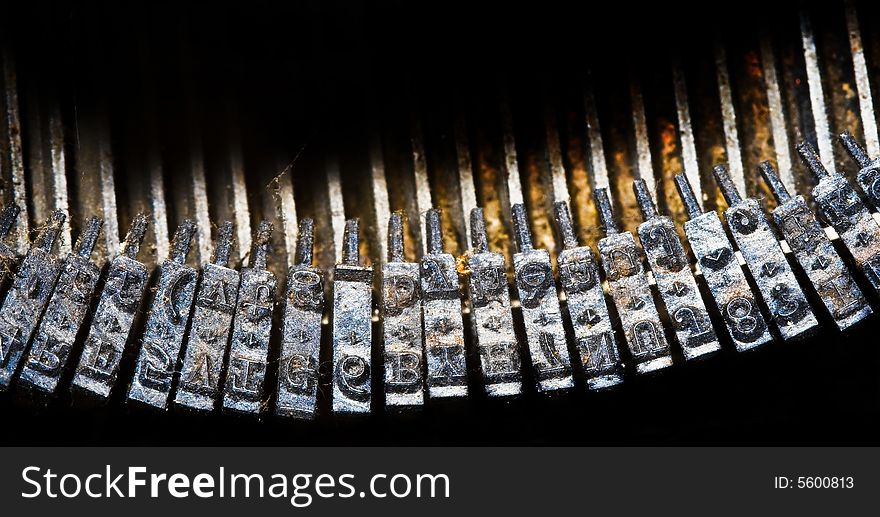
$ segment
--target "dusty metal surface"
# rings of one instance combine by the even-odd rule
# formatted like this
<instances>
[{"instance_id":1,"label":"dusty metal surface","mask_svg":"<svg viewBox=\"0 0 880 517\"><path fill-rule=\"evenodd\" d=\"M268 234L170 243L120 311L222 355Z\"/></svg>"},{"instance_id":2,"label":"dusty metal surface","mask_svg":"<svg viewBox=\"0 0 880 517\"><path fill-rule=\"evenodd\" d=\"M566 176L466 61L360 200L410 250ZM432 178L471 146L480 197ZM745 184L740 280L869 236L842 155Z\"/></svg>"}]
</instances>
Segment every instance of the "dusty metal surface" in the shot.
<instances>
[{"instance_id":1,"label":"dusty metal surface","mask_svg":"<svg viewBox=\"0 0 880 517\"><path fill-rule=\"evenodd\" d=\"M146 266L136 259L148 226L147 218L140 213L135 219L120 249L120 253L110 264L105 283L72 382L71 389L87 401L106 402L115 386L123 356L131 339L132 330L146 289L149 276Z\"/></svg>"},{"instance_id":2,"label":"dusty metal surface","mask_svg":"<svg viewBox=\"0 0 880 517\"><path fill-rule=\"evenodd\" d=\"M474 207L470 215L470 233L473 246L466 258L468 306L471 312L471 328L478 350L483 387L489 397L516 395L522 392L523 384L520 347L515 332L504 257L501 253L490 251L482 208Z\"/></svg>"},{"instance_id":3,"label":"dusty metal surface","mask_svg":"<svg viewBox=\"0 0 880 517\"><path fill-rule=\"evenodd\" d=\"M49 217L24 259L0 308L0 390L7 390L19 368L23 355L27 352L30 341L49 301L62 267L61 263L54 251L66 217L62 211L55 211Z\"/></svg>"},{"instance_id":4,"label":"dusty metal surface","mask_svg":"<svg viewBox=\"0 0 880 517\"><path fill-rule=\"evenodd\" d=\"M240 276L239 272L229 267L233 238L233 225L231 221L222 225L218 235L212 262L204 265L195 299L195 307L187 340L174 401L177 407L199 411L212 411L216 406L219 400L221 377L225 371L225 360L232 328L233 315L238 299Z\"/></svg>"},{"instance_id":5,"label":"dusty metal surface","mask_svg":"<svg viewBox=\"0 0 880 517\"><path fill-rule=\"evenodd\" d=\"M312 266L314 229L312 219L305 218L300 221L297 242L295 263L288 272L283 321L281 350L279 358L275 412L278 416L312 419L316 417L322 328L321 321L324 305L323 271Z\"/></svg>"},{"instance_id":6,"label":"dusty metal surface","mask_svg":"<svg viewBox=\"0 0 880 517\"><path fill-rule=\"evenodd\" d=\"M555 215L564 250L559 253L557 261L561 285L566 297L566 307L587 385L591 389L602 389L611 387L623 382L623 369L616 339L600 278L599 267L595 255L590 247L579 245L574 231L570 213L565 202L556 202Z\"/></svg>"},{"instance_id":7,"label":"dusty metal surface","mask_svg":"<svg viewBox=\"0 0 880 517\"><path fill-rule=\"evenodd\" d=\"M688 180L684 175L678 175L675 179L680 194L687 209L690 219L683 224L691 249L714 301L725 323L729 335L738 351L744 351L761 346L773 340L756 298L735 255L734 248L728 237L716 212L703 212L698 203Z\"/></svg>"},{"instance_id":8,"label":"dusty metal surface","mask_svg":"<svg viewBox=\"0 0 880 517\"><path fill-rule=\"evenodd\" d=\"M224 411L259 416L263 409L269 355L270 335L276 301L277 278L268 268L269 244L274 225L264 220L258 226L254 235L248 267L242 269L227 361L225 382L223 388L222 407Z\"/></svg>"},{"instance_id":9,"label":"dusty metal surface","mask_svg":"<svg viewBox=\"0 0 880 517\"><path fill-rule=\"evenodd\" d=\"M605 229L606 237L599 241L599 252L611 296L619 314L627 345L632 356L638 373L652 372L672 365L670 350L649 284L645 275L641 255L630 232L619 232L605 188L596 190L596 201Z\"/></svg>"},{"instance_id":10,"label":"dusty metal surface","mask_svg":"<svg viewBox=\"0 0 880 517\"><path fill-rule=\"evenodd\" d=\"M462 397L468 395L468 384L464 332L458 274L455 259L451 254L444 252L439 210L431 209L426 213L425 238L426 252L419 264L419 274L423 312L424 346L426 357L426 381L428 398Z\"/></svg>"},{"instance_id":11,"label":"dusty metal surface","mask_svg":"<svg viewBox=\"0 0 880 517\"><path fill-rule=\"evenodd\" d=\"M346 223L342 244L341 263L337 265L334 272L332 318L332 410L334 414L353 415L369 413L372 407L372 299L371 295L373 270L360 264L359 225L357 219L350 219Z\"/></svg>"},{"instance_id":12,"label":"dusty metal surface","mask_svg":"<svg viewBox=\"0 0 880 517\"><path fill-rule=\"evenodd\" d=\"M65 256L55 289L47 304L45 313L23 365L18 385L44 395L54 395L62 376L66 374L70 361L74 356L77 336L90 308L101 271L91 259L102 225L101 219L92 218L87 223L72 252Z\"/></svg>"},{"instance_id":13,"label":"dusty metal surface","mask_svg":"<svg viewBox=\"0 0 880 517\"><path fill-rule=\"evenodd\" d=\"M185 263L197 231L196 222L187 220L178 227L172 240L170 256L159 266L158 281L148 313L144 335L136 362L134 375L128 390L128 401L141 403L163 410L168 408L173 382L179 367L179 359L186 329L191 315L197 280L196 270Z\"/></svg>"},{"instance_id":14,"label":"dusty metal surface","mask_svg":"<svg viewBox=\"0 0 880 517\"><path fill-rule=\"evenodd\" d=\"M388 260L382 267L382 302L380 315L382 323L383 339L384 391L386 408L397 409L422 406L425 400L425 383L423 374L425 370L424 347L422 328L422 303L419 264L404 260L404 212L396 212L390 216L388 224Z\"/></svg>"},{"instance_id":15,"label":"dusty metal surface","mask_svg":"<svg viewBox=\"0 0 880 517\"><path fill-rule=\"evenodd\" d=\"M842 175L829 171L820 161L814 149L808 143L802 143L797 147L801 157L818 181L812 191L812 195L817 205L818 212L822 219L834 229L856 264L862 271L870 282L875 292L880 293L880 226L868 210L864 202L847 179Z\"/></svg>"},{"instance_id":16,"label":"dusty metal surface","mask_svg":"<svg viewBox=\"0 0 880 517\"><path fill-rule=\"evenodd\" d=\"M790 266L757 201L752 198L741 198L724 165L718 165L713 171L720 188L730 206L724 213L727 225L761 294L763 301L768 307L772 319L784 340L803 338L817 331L818 324L811 307Z\"/></svg>"},{"instance_id":17,"label":"dusty metal surface","mask_svg":"<svg viewBox=\"0 0 880 517\"><path fill-rule=\"evenodd\" d=\"M699 358L719 351L721 347L690 267L686 253L675 227L670 218L659 215L647 185L641 180L636 180L633 184L634 191L645 220L638 228L639 239L648 261L649 266L678 341L687 360Z\"/></svg>"},{"instance_id":18,"label":"dusty metal surface","mask_svg":"<svg viewBox=\"0 0 880 517\"><path fill-rule=\"evenodd\" d=\"M666 334L682 343L685 358L733 345L738 351L771 342L767 321L778 321L785 337L809 333L817 324L798 282L817 291L839 329L864 320L880 287L880 149L873 96L880 67L880 29L868 3L829 2L755 21L739 18L701 45L674 39L657 43L657 56L624 55L622 49L602 49L611 59L584 55L535 80L531 67L479 65L484 75L457 74L452 82L429 66L423 75L384 55L369 26L341 26L365 43L351 56L335 44L337 25L332 12L314 8L319 20L306 43L268 51L258 46L213 61L208 51L218 42L202 31L159 45L163 39L140 27L128 43L112 49L112 36L95 34L71 39L69 58L46 72L28 41L2 41L0 196L5 206L22 208L1 251L6 270L30 248L29 232L58 208L69 216L60 228L58 250L66 252L90 215L105 219L104 236L96 242L95 265L110 262L106 285L91 319L81 297L70 305L72 318L63 334L48 310L19 326L29 333L38 330L32 355L25 361L22 383L37 383L28 365L48 368L42 390L55 391L66 362L79 361L74 386L103 398L131 382L133 396L165 408L171 394L177 406L212 411L219 402L219 389L226 390L226 407L255 415L270 407L281 417L313 418L324 399L337 414L387 406L423 406L425 394L461 396L480 385L489 396L516 395L534 389L524 383L532 375L539 392L569 387L582 380L595 389L620 383L625 360L639 372L671 364ZM176 247L168 232L192 217L200 230L190 262L201 265L217 239L216 259L203 267L197 292L193 266L182 259L160 263ZM766 321L717 212L724 211L742 257L772 314ZM747 200L734 199L712 181L712 167L728 161L731 183ZM876 292L862 296L847 269L850 255ZM253 229L264 219L279 229L253 253ZM795 143L804 140L818 147L806 168L792 158ZM771 189L761 181L757 163L777 163L779 183ZM135 340L143 343L132 380L123 357ZM141 311L148 276L156 271L158 286L149 311ZM25 352L30 337L2 334L2 346ZM413 223L389 233L384 224L402 209ZM275 283L286 282L283 314L274 319ZM63 303L65 290L48 287L39 304ZM152 229L137 261L144 211ZM182 289L165 270L178 269L190 281ZM682 172L694 191L674 195ZM133 394L156 380L156 398ZM774 235L764 216L771 209L782 235ZM273 254L260 271L240 267ZM607 188L608 206L596 206L594 194ZM321 336L331 336L332 354L321 350ZM14 375L20 358L3 352ZM138 229L120 245L119 228ZM786 263L797 259L808 283ZM632 193L633 180L645 182L642 196ZM175 320L171 326L157 326L161 313ZM630 233L638 231L647 264ZM360 217L360 239L348 219ZM725 325L711 326L716 307ZM253 64L242 56L267 55Z\"/></svg>"},{"instance_id":19,"label":"dusty metal surface","mask_svg":"<svg viewBox=\"0 0 880 517\"><path fill-rule=\"evenodd\" d=\"M823 230L817 219L809 209L802 195L791 197L770 164L766 161L762 166L761 171L774 193L779 204L772 212L773 219L810 281L840 330L846 329L872 314L872 310L853 277Z\"/></svg>"}]
</instances>

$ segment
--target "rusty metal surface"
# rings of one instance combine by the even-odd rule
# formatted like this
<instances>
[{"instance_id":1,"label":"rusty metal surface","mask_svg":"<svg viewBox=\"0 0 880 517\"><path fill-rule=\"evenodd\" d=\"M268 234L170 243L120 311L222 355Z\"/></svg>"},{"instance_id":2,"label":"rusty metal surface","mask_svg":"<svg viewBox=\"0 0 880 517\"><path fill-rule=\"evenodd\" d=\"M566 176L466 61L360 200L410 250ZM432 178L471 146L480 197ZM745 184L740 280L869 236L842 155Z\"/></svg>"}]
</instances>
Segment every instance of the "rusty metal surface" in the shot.
<instances>
[{"instance_id":1,"label":"rusty metal surface","mask_svg":"<svg viewBox=\"0 0 880 517\"><path fill-rule=\"evenodd\" d=\"M317 22L302 53L323 49L295 84L265 79L301 57L292 41L265 66L237 56L221 66L204 58L209 36L198 31L160 47L147 30L116 50L107 34L74 39L69 61L46 73L25 41L3 47L0 140L0 199L23 210L10 228L9 250L0 249L3 264L13 264L29 247L28 231L58 208L69 216L60 228L59 249L65 252L89 215L106 218L105 235L97 243L96 266L119 254L119 228L143 225L142 210L152 226L139 261L136 242L123 242L121 255L113 259L92 319L85 299L72 304L63 346L46 348L54 320L38 315L66 293L49 289L33 308L36 315L0 337L22 355L34 330L38 335L20 382L36 382L27 366L59 362L43 389L55 391L66 361L79 363L73 386L106 400L117 385L131 385L131 397L165 408L173 394L176 406L212 411L225 391L224 408L257 416L271 406L278 416L313 419L327 400L334 413L364 413L386 407L430 405L426 397L477 395L469 388L480 386L490 397L531 391L557 391L582 382L598 390L624 381L622 362L632 358L639 373L672 365L667 337L676 336L688 360L730 345L744 351L771 341L766 321L776 321L785 339L813 332L818 325L803 291L816 291L840 330L865 320L880 289L878 162L880 154L873 96L880 59L880 34L869 4L830 2L755 23L738 19L745 31L721 30L699 48L673 37L658 47L661 58L622 60L613 48L606 63L584 50L584 66L559 65L551 78L483 62L487 76L450 85L442 74L389 65L369 27L335 20L330 9L316 8ZM195 218L201 234L192 243L195 262L204 263L213 234L221 257L204 267L197 289L195 269L181 261L162 261L176 246L168 231ZM793 195L776 203L756 166L765 160L778 163L780 184ZM766 320L717 214L722 211L771 317ZM349 56L333 42L340 26L365 42ZM712 168L723 161L740 200L712 182ZM796 212L820 247L807 249L788 222ZM255 222L270 221L278 230L251 252ZM802 139L818 147L805 168L790 157ZM850 258L875 289L865 298L848 270ZM414 224L389 233L383 225L400 209ZM629 186L641 181L654 208L639 216L640 199ZM683 202L675 193L679 172L690 181L695 194ZM287 282L284 310L274 314L276 282ZM351 73L328 56L364 63ZM271 247L272 259L265 267L241 268L248 260L260 263ZM144 296L147 278L156 273L156 296ZM766 205L781 231L777 236L762 215ZM294 249L307 233L315 254ZM830 268L812 269L816 254L829 259ZM571 217L553 214L559 203L570 203ZM139 356L125 360L135 342L142 343ZM3 353L12 373L20 358ZM171 314L173 326L159 325L159 316ZM603 207L592 201L597 192L609 198ZM229 249L232 232L240 243L237 254ZM345 223L356 216L364 222L358 230ZM157 381L153 396L142 384ZM857 165L842 160L844 147ZM170 278L188 278L184 289ZM322 359L333 364L322 377ZM332 353L320 349L327 335ZM804 276L787 266L796 260ZM18 276L29 274L27 257ZM838 132L845 147L832 145Z\"/></svg>"}]
</instances>

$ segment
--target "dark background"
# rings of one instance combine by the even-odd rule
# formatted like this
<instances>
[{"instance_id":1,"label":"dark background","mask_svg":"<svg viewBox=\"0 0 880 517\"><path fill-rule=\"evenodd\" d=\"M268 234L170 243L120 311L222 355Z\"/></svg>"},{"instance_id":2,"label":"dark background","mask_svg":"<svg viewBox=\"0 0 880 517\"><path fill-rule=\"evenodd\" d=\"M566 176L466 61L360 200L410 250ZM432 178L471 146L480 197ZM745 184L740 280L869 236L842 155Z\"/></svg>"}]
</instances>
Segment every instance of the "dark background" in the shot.
<instances>
[{"instance_id":1,"label":"dark background","mask_svg":"<svg viewBox=\"0 0 880 517\"><path fill-rule=\"evenodd\" d=\"M157 2L138 4L73 2L68 4L18 2L5 8L3 42L16 50L22 102L48 92L76 100L73 106L108 101L116 126L126 127L120 146L137 146L138 121L129 114L140 111L151 96L172 149L186 97L180 86L188 73L199 96L203 127L212 128L239 119L251 162L266 159L264 151L295 154L304 143L338 138L341 155L361 155L360 140L343 136L358 133L367 122L363 100L368 91L377 96L387 119L399 115L395 100L406 89L417 92L432 114L444 112L443 98L462 94L474 107L495 100L497 82L503 81L521 105L528 105L540 90L567 92L565 81L590 73L601 91L625 87L628 69L665 70L672 51L684 57L703 51L717 34L750 39L762 26L785 25L781 30L796 30L798 3L742 2L701 3L561 2L419 3L402 1L353 3L196 3L185 5ZM877 322L875 317L846 337L830 330L803 343L776 343L756 352L737 355L728 347L721 355L697 364L679 365L654 377L632 378L612 393L587 393L583 386L571 394L551 399L532 393L509 403L497 403L474 397L459 405L430 404L421 415L375 415L365 420L335 421L325 416L313 423L259 422L222 416L203 418L129 410L118 400L101 409L72 408L66 396L44 408L22 403L12 394L0 395L0 439L5 445L94 444L260 445L277 444L470 444L615 445L654 444L877 445L880 398ZM181 48L189 49L190 61L181 60ZM871 16L866 4L860 17Z\"/></svg>"}]
</instances>

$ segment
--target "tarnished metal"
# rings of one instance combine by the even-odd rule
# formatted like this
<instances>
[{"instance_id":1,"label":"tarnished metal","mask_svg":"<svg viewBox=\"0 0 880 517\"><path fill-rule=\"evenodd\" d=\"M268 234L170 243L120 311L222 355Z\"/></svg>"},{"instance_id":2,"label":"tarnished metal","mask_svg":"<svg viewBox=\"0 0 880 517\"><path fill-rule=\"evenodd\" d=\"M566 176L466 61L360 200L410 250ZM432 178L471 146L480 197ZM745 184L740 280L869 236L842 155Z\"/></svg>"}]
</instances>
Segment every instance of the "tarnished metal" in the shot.
<instances>
[{"instance_id":1,"label":"tarnished metal","mask_svg":"<svg viewBox=\"0 0 880 517\"><path fill-rule=\"evenodd\" d=\"M858 165L860 169L857 175L857 181L861 189L865 194L869 202L876 210L880 210L880 156L871 159L865 150L849 131L845 131L838 136L850 156Z\"/></svg>"},{"instance_id":2,"label":"tarnished metal","mask_svg":"<svg viewBox=\"0 0 880 517\"><path fill-rule=\"evenodd\" d=\"M425 364L423 352L422 311L419 264L404 261L404 213L400 211L390 215L388 227L388 259L382 269L382 308L381 312L383 336L384 390L386 408L391 409L424 405L424 378Z\"/></svg>"},{"instance_id":3,"label":"tarnished metal","mask_svg":"<svg viewBox=\"0 0 880 517\"><path fill-rule=\"evenodd\" d=\"M75 393L100 402L107 400L116 381L122 356L128 342L133 324L146 288L149 276L146 266L136 259L147 228L147 220L145 214L137 214L116 258L111 262L106 280L72 383L72 389Z\"/></svg>"},{"instance_id":4,"label":"tarnished metal","mask_svg":"<svg viewBox=\"0 0 880 517\"><path fill-rule=\"evenodd\" d=\"M342 261L335 266L333 288L332 336L332 410L334 414L368 414L371 408L371 354L372 332L371 322L372 310L372 268L360 265L358 219L349 219L346 223L342 246Z\"/></svg>"},{"instance_id":5,"label":"tarnished metal","mask_svg":"<svg viewBox=\"0 0 880 517\"><path fill-rule=\"evenodd\" d=\"M573 387L572 366L549 254L547 250L533 248L531 233L524 205L519 203L512 206L513 229L517 250L513 257L515 280L523 316L529 353L534 371L538 390L544 392L559 390Z\"/></svg>"},{"instance_id":6,"label":"tarnished metal","mask_svg":"<svg viewBox=\"0 0 880 517\"><path fill-rule=\"evenodd\" d=\"M630 232L620 232L616 223L606 189L600 188L595 191L595 200L606 235L599 242L599 252L611 296L615 304L624 330L624 334L638 373L645 373L658 370L673 365L670 351L654 300L642 265L642 261L633 236Z\"/></svg>"},{"instance_id":7,"label":"tarnished metal","mask_svg":"<svg viewBox=\"0 0 880 517\"><path fill-rule=\"evenodd\" d=\"M0 292L5 292L7 286L9 281L14 275L17 268L18 256L12 247L9 246L4 240L10 233L21 210L19 206L15 204L11 204L0 210Z\"/></svg>"},{"instance_id":8,"label":"tarnished metal","mask_svg":"<svg viewBox=\"0 0 880 517\"><path fill-rule=\"evenodd\" d=\"M733 247L716 212L712 211L704 213L700 206L687 178L684 174L679 174L674 177L677 189L690 219L684 223L684 229L691 249L736 349L740 352L756 348L773 340L768 326L741 267L736 258Z\"/></svg>"},{"instance_id":9,"label":"tarnished metal","mask_svg":"<svg viewBox=\"0 0 880 517\"><path fill-rule=\"evenodd\" d=\"M68 367L75 341L91 304L94 291L100 275L100 269L90 258L96 244L103 223L101 219L94 217L89 219L72 252L65 257L56 286L47 304L45 314L39 326L19 379L19 386L47 395L54 394L61 378Z\"/></svg>"},{"instance_id":10,"label":"tarnished metal","mask_svg":"<svg viewBox=\"0 0 880 517\"><path fill-rule=\"evenodd\" d=\"M275 412L277 416L311 419L315 418L318 392L322 314L324 305L323 271L313 266L314 221L305 217L299 224L296 247L295 263L288 271L282 334L281 350L278 369L278 379Z\"/></svg>"},{"instance_id":11,"label":"tarnished metal","mask_svg":"<svg viewBox=\"0 0 880 517\"><path fill-rule=\"evenodd\" d=\"M648 260L648 265L652 272L685 359L690 360L702 357L720 350L720 345L691 269L686 252L671 218L658 215L654 201L644 181L638 178L633 184L634 192L645 222L638 226L638 236Z\"/></svg>"},{"instance_id":12,"label":"tarnished metal","mask_svg":"<svg viewBox=\"0 0 880 517\"><path fill-rule=\"evenodd\" d=\"M767 220L757 200L750 198L742 198L730 178L724 165L719 165L712 169L717 182L729 206L725 213L726 222L763 298L769 309L773 321L784 340L799 339L811 334L817 330L818 323L777 239L771 230Z\"/></svg>"},{"instance_id":13,"label":"tarnished metal","mask_svg":"<svg viewBox=\"0 0 880 517\"><path fill-rule=\"evenodd\" d=\"M450 254L444 253L439 209L431 209L426 214L426 224L425 237L427 251L420 263L420 280L422 296L424 324L424 343L427 371L426 381L429 398L461 397L468 395L468 385L461 302L460 298L458 276L454 257Z\"/></svg>"},{"instance_id":14,"label":"tarnished metal","mask_svg":"<svg viewBox=\"0 0 880 517\"><path fill-rule=\"evenodd\" d=\"M520 351L515 333L504 256L498 252L490 252L482 207L470 211L470 231L472 248L467 257L468 280L467 284L468 300L472 312L471 321L480 360L480 370L485 391L489 397L521 394L523 388Z\"/></svg>"},{"instance_id":15,"label":"tarnished metal","mask_svg":"<svg viewBox=\"0 0 880 517\"><path fill-rule=\"evenodd\" d=\"M831 315L839 329L844 330L864 319L873 312L851 274L802 196L798 195L792 197L769 162L765 161L760 164L761 173L777 199L778 205L772 212L773 219L793 252L798 262Z\"/></svg>"},{"instance_id":16,"label":"tarnished metal","mask_svg":"<svg viewBox=\"0 0 880 517\"><path fill-rule=\"evenodd\" d=\"M0 308L0 391L8 389L51 295L61 270L61 264L53 250L66 217L62 211L58 210L52 213L26 255Z\"/></svg>"},{"instance_id":17,"label":"tarnished metal","mask_svg":"<svg viewBox=\"0 0 880 517\"><path fill-rule=\"evenodd\" d=\"M212 411L218 403L220 378L224 369L224 361L232 328L233 316L238 297L240 276L237 271L228 267L232 251L233 223L227 220L219 229L213 261L204 266L195 299L195 307L174 401L177 406L191 410Z\"/></svg>"},{"instance_id":18,"label":"tarnished metal","mask_svg":"<svg viewBox=\"0 0 880 517\"><path fill-rule=\"evenodd\" d=\"M567 306L577 348L585 375L588 387L595 390L607 388L619 384L623 381L623 369L602 286L596 259L590 246L580 246L573 225L567 203L560 201L554 207L558 231L564 248L557 257L557 263L561 285L566 295Z\"/></svg>"},{"instance_id":19,"label":"tarnished metal","mask_svg":"<svg viewBox=\"0 0 880 517\"><path fill-rule=\"evenodd\" d=\"M277 286L276 276L266 269L273 224L263 220L256 229L248 268L242 268L240 285L234 318L222 403L224 411L259 416L263 405L264 387L268 361L269 343Z\"/></svg>"},{"instance_id":20,"label":"tarnished metal","mask_svg":"<svg viewBox=\"0 0 880 517\"><path fill-rule=\"evenodd\" d=\"M167 409L175 375L178 370L185 330L191 314L197 278L196 270L185 263L196 233L196 222L187 219L178 227L172 240L170 254L160 267L158 283L147 320L146 327L127 399L161 409Z\"/></svg>"},{"instance_id":21,"label":"tarnished metal","mask_svg":"<svg viewBox=\"0 0 880 517\"><path fill-rule=\"evenodd\" d=\"M812 194L821 218L835 230L853 258L856 265L868 279L876 294L880 294L880 227L870 213L858 194L846 178L837 173L829 173L810 144L803 142L797 146L799 154L818 182L813 188Z\"/></svg>"}]
</instances>

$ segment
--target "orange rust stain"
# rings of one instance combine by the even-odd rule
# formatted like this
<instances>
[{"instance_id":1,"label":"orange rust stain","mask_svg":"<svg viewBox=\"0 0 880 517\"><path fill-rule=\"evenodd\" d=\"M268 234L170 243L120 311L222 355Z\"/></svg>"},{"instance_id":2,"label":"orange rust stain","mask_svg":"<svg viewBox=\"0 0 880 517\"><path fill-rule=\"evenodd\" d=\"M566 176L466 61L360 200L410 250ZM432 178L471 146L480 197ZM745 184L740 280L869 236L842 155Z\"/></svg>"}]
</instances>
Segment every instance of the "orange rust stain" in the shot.
<instances>
[{"instance_id":1,"label":"orange rust stain","mask_svg":"<svg viewBox=\"0 0 880 517\"><path fill-rule=\"evenodd\" d=\"M683 165L680 154L676 125L665 118L658 119L660 141L661 175L660 181L661 191L664 196L667 209L671 218L680 225L688 219L674 183L674 176L683 171ZM682 229L678 226L680 234Z\"/></svg>"}]
</instances>

